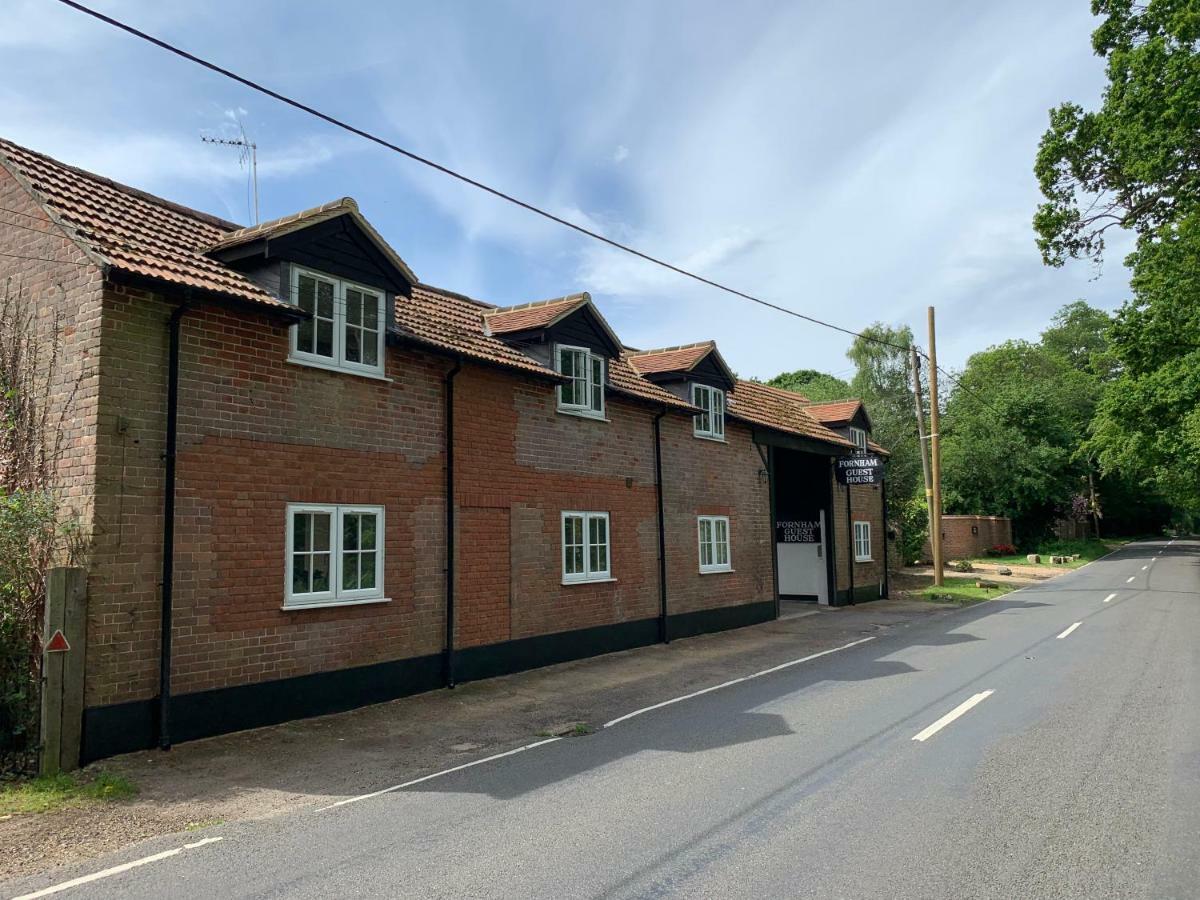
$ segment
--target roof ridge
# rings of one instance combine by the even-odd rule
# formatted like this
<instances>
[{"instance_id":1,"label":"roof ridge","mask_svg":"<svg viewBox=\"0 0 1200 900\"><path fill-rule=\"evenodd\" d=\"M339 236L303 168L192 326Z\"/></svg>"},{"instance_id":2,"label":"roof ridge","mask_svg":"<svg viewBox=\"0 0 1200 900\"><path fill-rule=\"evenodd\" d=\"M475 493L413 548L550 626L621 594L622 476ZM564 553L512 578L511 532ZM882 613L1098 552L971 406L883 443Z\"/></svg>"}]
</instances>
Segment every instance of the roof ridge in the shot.
<instances>
[{"instance_id":1,"label":"roof ridge","mask_svg":"<svg viewBox=\"0 0 1200 900\"><path fill-rule=\"evenodd\" d=\"M861 398L851 398L822 401L809 401L809 406L823 406L836 405L850 403L855 403L862 404L863 402Z\"/></svg>"},{"instance_id":2,"label":"roof ridge","mask_svg":"<svg viewBox=\"0 0 1200 900\"><path fill-rule=\"evenodd\" d=\"M253 225L240 228L223 236L219 244L240 240L257 232L273 229L281 225L302 220L309 217L336 209L346 208L357 211L359 207L353 197L345 196L336 200L330 201L308 209L292 213Z\"/></svg>"},{"instance_id":3,"label":"roof ridge","mask_svg":"<svg viewBox=\"0 0 1200 900\"><path fill-rule=\"evenodd\" d=\"M787 389L777 387L763 382L744 379L739 379L737 384L747 384L755 387L762 388L787 398L795 400L804 405L809 405L811 402L803 395Z\"/></svg>"},{"instance_id":4,"label":"roof ridge","mask_svg":"<svg viewBox=\"0 0 1200 900\"><path fill-rule=\"evenodd\" d=\"M504 307L494 306L486 315L511 312L521 310L542 307L570 301L590 301L590 294L584 291L548 299L523 303Z\"/></svg>"},{"instance_id":5,"label":"roof ridge","mask_svg":"<svg viewBox=\"0 0 1200 900\"><path fill-rule=\"evenodd\" d=\"M198 210L131 186L83 168L62 161L42 152L31 149L6 138L0 137L0 153L12 160L6 148L14 148L112 188L142 200L194 218L220 228L230 230L240 230L243 226L209 213Z\"/></svg>"},{"instance_id":6,"label":"roof ridge","mask_svg":"<svg viewBox=\"0 0 1200 900\"><path fill-rule=\"evenodd\" d=\"M488 310L492 310L501 309L495 304L474 298L462 293L439 287L428 283L419 282L414 285L414 288L418 288L428 292L442 295L450 298L459 300L483 307Z\"/></svg>"},{"instance_id":7,"label":"roof ridge","mask_svg":"<svg viewBox=\"0 0 1200 900\"><path fill-rule=\"evenodd\" d=\"M625 349L629 351L627 355L631 357L693 349L704 347L716 347L715 340L710 339L708 340L673 346L646 350L636 350L626 347Z\"/></svg>"}]
</instances>

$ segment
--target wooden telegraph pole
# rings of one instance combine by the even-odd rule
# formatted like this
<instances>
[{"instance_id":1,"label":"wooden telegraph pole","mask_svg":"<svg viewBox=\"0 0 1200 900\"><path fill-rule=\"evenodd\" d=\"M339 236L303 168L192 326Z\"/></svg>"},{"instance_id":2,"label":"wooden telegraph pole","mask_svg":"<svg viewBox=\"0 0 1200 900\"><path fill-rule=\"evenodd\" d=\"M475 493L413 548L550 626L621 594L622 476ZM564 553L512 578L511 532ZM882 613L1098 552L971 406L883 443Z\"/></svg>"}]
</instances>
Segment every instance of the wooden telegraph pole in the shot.
<instances>
[{"instance_id":1,"label":"wooden telegraph pole","mask_svg":"<svg viewBox=\"0 0 1200 900\"><path fill-rule=\"evenodd\" d=\"M941 587L944 581L942 549L941 504L941 477L939 409L935 324L935 315L934 306L929 306L928 311L930 409L930 460L932 472L932 500L930 511L932 531L931 536L934 570L934 584Z\"/></svg>"},{"instance_id":2,"label":"wooden telegraph pole","mask_svg":"<svg viewBox=\"0 0 1200 900\"><path fill-rule=\"evenodd\" d=\"M910 368L912 373L916 421L919 440L918 447L922 466L927 512L927 522L931 545L933 538L933 507L931 474L927 448L927 438L925 428L925 415L920 376L920 366L916 346L910 346Z\"/></svg>"}]
</instances>

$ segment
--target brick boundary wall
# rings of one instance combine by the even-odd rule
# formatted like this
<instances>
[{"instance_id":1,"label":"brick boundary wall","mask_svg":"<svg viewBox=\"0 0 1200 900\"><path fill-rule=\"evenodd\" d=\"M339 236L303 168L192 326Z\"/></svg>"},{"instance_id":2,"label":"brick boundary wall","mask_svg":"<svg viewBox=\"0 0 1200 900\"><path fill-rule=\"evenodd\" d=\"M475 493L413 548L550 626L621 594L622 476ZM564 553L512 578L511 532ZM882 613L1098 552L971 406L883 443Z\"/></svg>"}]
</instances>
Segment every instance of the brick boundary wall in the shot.
<instances>
[{"instance_id":1,"label":"brick boundary wall","mask_svg":"<svg viewBox=\"0 0 1200 900\"><path fill-rule=\"evenodd\" d=\"M993 546L1013 543L1011 519L1005 517L952 515L942 517L943 557L947 560L982 557ZM924 558L932 559L932 549L927 539L923 550Z\"/></svg>"}]
</instances>

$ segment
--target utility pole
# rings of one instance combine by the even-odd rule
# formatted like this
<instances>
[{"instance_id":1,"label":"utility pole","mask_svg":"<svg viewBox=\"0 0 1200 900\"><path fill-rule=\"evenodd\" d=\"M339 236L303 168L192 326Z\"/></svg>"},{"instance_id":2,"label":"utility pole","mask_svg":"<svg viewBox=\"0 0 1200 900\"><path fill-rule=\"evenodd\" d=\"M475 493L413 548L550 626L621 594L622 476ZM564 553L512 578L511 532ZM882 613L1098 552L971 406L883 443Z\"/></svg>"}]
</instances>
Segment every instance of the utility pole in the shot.
<instances>
[{"instance_id":1,"label":"utility pole","mask_svg":"<svg viewBox=\"0 0 1200 900\"><path fill-rule=\"evenodd\" d=\"M910 368L912 373L917 431L919 438L918 448L922 465L927 511L928 532L930 537L931 547L933 539L933 510L931 472L926 446L927 439L925 429L925 415L920 377L920 368L918 354L915 346L910 346Z\"/></svg>"},{"instance_id":2,"label":"utility pole","mask_svg":"<svg viewBox=\"0 0 1200 900\"><path fill-rule=\"evenodd\" d=\"M929 368L930 398L930 460L932 472L932 502L930 506L931 528L931 544L933 553L934 575L934 586L943 586L944 580L942 551L941 502L941 485L940 434L938 398L935 314L934 306L929 306L928 311Z\"/></svg>"}]
</instances>

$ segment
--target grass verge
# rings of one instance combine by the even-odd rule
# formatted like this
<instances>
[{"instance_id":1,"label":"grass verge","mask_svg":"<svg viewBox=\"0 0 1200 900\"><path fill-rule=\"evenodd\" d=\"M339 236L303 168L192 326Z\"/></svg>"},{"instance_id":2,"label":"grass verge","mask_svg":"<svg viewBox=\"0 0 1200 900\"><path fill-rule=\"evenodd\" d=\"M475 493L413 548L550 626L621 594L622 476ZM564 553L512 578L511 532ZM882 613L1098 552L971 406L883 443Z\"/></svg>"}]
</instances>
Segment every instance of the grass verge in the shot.
<instances>
[{"instance_id":1,"label":"grass verge","mask_svg":"<svg viewBox=\"0 0 1200 900\"><path fill-rule=\"evenodd\" d=\"M914 593L914 597L932 602L951 602L967 604L980 602L1009 593L1016 589L1013 585L1000 584L992 588L981 588L976 585L978 579L962 577L945 577L943 587L929 585Z\"/></svg>"},{"instance_id":2,"label":"grass verge","mask_svg":"<svg viewBox=\"0 0 1200 900\"><path fill-rule=\"evenodd\" d=\"M1107 541L1088 539L1076 540L1051 540L1041 543L1033 552L1041 556L1042 561L1039 565L1050 567L1049 561L1052 556L1070 556L1078 554L1080 558L1052 568L1078 568L1105 555L1128 541L1126 539ZM987 563L1005 565L1030 565L1025 553L996 557L980 557L972 559L972 563Z\"/></svg>"},{"instance_id":3,"label":"grass verge","mask_svg":"<svg viewBox=\"0 0 1200 900\"><path fill-rule=\"evenodd\" d=\"M137 794L137 788L130 780L101 770L90 777L79 773L63 773L52 776L43 776L10 784L0 785L0 816L43 813L69 807L85 806L103 802L126 800Z\"/></svg>"}]
</instances>

